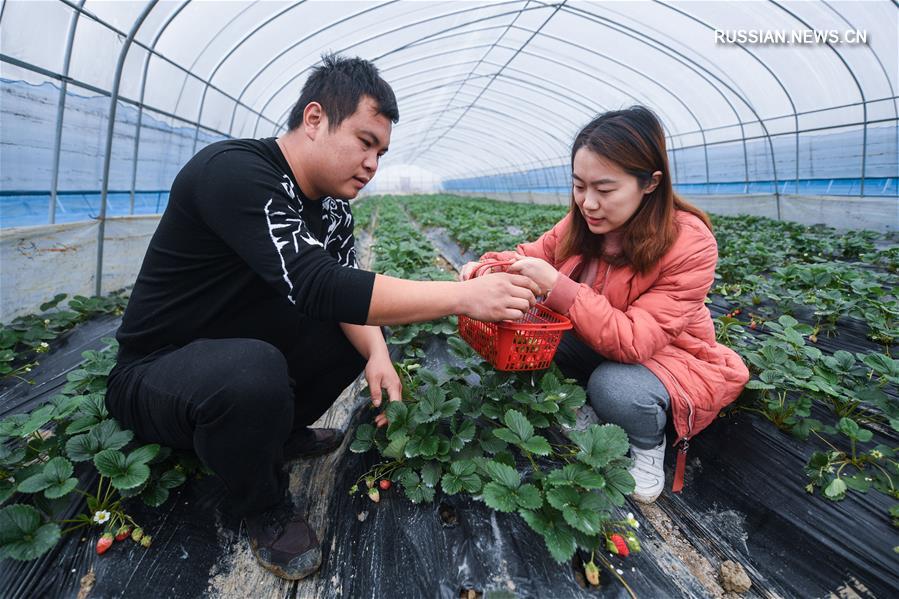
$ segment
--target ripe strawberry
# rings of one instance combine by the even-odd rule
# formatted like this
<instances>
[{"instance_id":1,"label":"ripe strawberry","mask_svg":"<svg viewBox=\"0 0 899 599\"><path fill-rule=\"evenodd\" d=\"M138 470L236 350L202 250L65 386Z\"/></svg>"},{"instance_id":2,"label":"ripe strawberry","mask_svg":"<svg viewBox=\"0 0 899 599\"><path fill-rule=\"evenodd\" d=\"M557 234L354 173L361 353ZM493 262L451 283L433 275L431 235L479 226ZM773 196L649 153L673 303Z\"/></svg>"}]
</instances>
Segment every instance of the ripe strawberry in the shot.
<instances>
[{"instance_id":1,"label":"ripe strawberry","mask_svg":"<svg viewBox=\"0 0 899 599\"><path fill-rule=\"evenodd\" d=\"M734 315L738 315L742 313L742 310L738 308L739 309L735 309L733 312Z\"/></svg>"},{"instance_id":2,"label":"ripe strawberry","mask_svg":"<svg viewBox=\"0 0 899 599\"><path fill-rule=\"evenodd\" d=\"M114 537L112 533L107 532L102 534L98 540L96 546L96 551L98 555L102 555L104 553L110 548L114 541Z\"/></svg>"},{"instance_id":3,"label":"ripe strawberry","mask_svg":"<svg viewBox=\"0 0 899 599\"><path fill-rule=\"evenodd\" d=\"M140 542L143 536L143 529L139 527L137 527L132 531L131 536L132 540L136 542Z\"/></svg>"},{"instance_id":4,"label":"ripe strawberry","mask_svg":"<svg viewBox=\"0 0 899 599\"><path fill-rule=\"evenodd\" d=\"M151 545L152 539L151 535L143 535L140 541L140 543L144 548L148 548Z\"/></svg>"},{"instance_id":5,"label":"ripe strawberry","mask_svg":"<svg viewBox=\"0 0 899 599\"><path fill-rule=\"evenodd\" d=\"M380 500L380 494L378 488L372 487L368 492L368 496L373 502L378 503Z\"/></svg>"},{"instance_id":6,"label":"ripe strawberry","mask_svg":"<svg viewBox=\"0 0 899 599\"><path fill-rule=\"evenodd\" d=\"M600 575L599 570L596 564L592 560L584 565L584 569L587 581L593 586L598 586L600 582Z\"/></svg>"},{"instance_id":7,"label":"ripe strawberry","mask_svg":"<svg viewBox=\"0 0 899 599\"><path fill-rule=\"evenodd\" d=\"M379 485L380 489L386 491L390 489L392 484L390 480L386 479L383 479L379 481Z\"/></svg>"},{"instance_id":8,"label":"ripe strawberry","mask_svg":"<svg viewBox=\"0 0 899 599\"><path fill-rule=\"evenodd\" d=\"M115 540L119 542L123 541L130 536L131 531L131 527L128 525L123 525L118 531L115 536Z\"/></svg>"},{"instance_id":9,"label":"ripe strawberry","mask_svg":"<svg viewBox=\"0 0 899 599\"><path fill-rule=\"evenodd\" d=\"M607 547L609 551L622 557L627 557L630 552L627 544L625 540L621 535L616 533L607 538Z\"/></svg>"}]
</instances>

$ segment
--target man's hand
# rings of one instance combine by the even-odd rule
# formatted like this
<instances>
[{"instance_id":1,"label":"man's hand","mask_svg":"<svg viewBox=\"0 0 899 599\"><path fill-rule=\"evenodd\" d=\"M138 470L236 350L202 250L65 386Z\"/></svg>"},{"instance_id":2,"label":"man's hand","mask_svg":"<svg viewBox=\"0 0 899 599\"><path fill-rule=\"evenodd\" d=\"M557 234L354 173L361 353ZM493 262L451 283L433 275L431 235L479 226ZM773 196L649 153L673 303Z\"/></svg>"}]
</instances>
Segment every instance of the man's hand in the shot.
<instances>
[{"instance_id":1,"label":"man's hand","mask_svg":"<svg viewBox=\"0 0 899 599\"><path fill-rule=\"evenodd\" d=\"M508 267L508 272L521 274L532 280L539 288L535 295L545 296L553 289L560 273L550 264L542 259L530 257L526 257L518 260Z\"/></svg>"},{"instance_id":2,"label":"man's hand","mask_svg":"<svg viewBox=\"0 0 899 599\"><path fill-rule=\"evenodd\" d=\"M484 321L517 320L522 318L536 302L535 296L539 291L538 285L525 276L502 273L483 275L459 284L465 286L462 313L472 318Z\"/></svg>"},{"instance_id":3,"label":"man's hand","mask_svg":"<svg viewBox=\"0 0 899 599\"><path fill-rule=\"evenodd\" d=\"M383 395L382 389L386 389L389 401L402 401L402 383L394 368L389 356L385 351L379 351L372 354L365 367L364 375L369 387L374 407L381 407ZM385 413L380 413L375 418L376 426L381 427L388 423Z\"/></svg>"}]
</instances>

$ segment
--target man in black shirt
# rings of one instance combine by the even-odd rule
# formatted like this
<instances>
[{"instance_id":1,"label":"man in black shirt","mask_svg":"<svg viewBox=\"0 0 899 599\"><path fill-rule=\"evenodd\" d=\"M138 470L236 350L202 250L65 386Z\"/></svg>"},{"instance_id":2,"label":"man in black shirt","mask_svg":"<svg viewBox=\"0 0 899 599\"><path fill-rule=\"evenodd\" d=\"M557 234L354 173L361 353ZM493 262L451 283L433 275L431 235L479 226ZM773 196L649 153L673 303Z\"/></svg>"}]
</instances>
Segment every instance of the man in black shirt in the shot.
<instances>
[{"instance_id":1,"label":"man in black shirt","mask_svg":"<svg viewBox=\"0 0 899 599\"><path fill-rule=\"evenodd\" d=\"M250 545L261 564L284 578L299 579L317 570L322 559L318 539L290 499L283 463L290 458L322 454L340 445L340 432L307 428L326 411L340 393L363 370L375 405L380 406L384 389L391 401L401 400L401 384L389 358L380 325L419 322L461 312L482 320L518 319L525 314L539 291L529 278L499 273L464 282L413 282L359 270L355 258L352 217L349 202L374 175L399 116L393 91L368 61L327 56L309 78L290 116L287 133L277 139L229 140L212 144L197 153L176 176L165 212L150 243L117 336L120 346L117 364L108 380L107 406L111 414L143 440L195 451L203 463L223 479L229 490L229 506L245 519ZM387 422L382 414L375 418L379 427Z\"/></svg>"}]
</instances>

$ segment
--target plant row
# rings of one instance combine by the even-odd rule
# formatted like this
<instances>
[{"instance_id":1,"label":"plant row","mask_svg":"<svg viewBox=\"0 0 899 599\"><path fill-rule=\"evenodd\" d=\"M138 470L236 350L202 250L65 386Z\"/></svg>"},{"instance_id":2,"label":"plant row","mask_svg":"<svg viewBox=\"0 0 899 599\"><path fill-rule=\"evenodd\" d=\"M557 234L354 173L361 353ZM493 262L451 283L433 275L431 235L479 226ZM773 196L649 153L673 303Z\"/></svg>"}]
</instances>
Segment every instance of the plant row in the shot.
<instances>
[{"instance_id":1,"label":"plant row","mask_svg":"<svg viewBox=\"0 0 899 599\"><path fill-rule=\"evenodd\" d=\"M132 432L121 428L109 415L105 405L106 379L114 364L117 346L114 339L103 339L109 345L101 351L85 351L81 366L69 373L64 388L44 405L28 413L12 415L0 421L0 504L8 504L0 510L0 556L21 560L35 559L49 551L65 533L96 525L104 531L97 544L97 553L104 553L114 541L129 538L147 548L152 540L125 510L124 500L139 497L147 506L158 507L167 500L171 492L201 467L193 455L157 445L136 443ZM64 517L73 503L85 499L85 511L68 518Z\"/></svg>"},{"instance_id":2,"label":"plant row","mask_svg":"<svg viewBox=\"0 0 899 599\"><path fill-rule=\"evenodd\" d=\"M832 229L754 217L712 217L721 255L713 295L731 304L731 312L715 319L718 340L738 350L754 375L738 405L765 417L780 429L810 443L806 472L810 494L819 488L824 496L838 502L849 492L879 491L899 500L899 466L896 441L899 424L899 362L889 355L897 333L897 247L875 248L889 241L870 231L837 232ZM475 249L475 253L513 248L518 243L534 240L564 214L564 209L446 196L412 197L407 203L412 213L427 225L444 227L461 246ZM815 346L818 333L837 335L842 318L865 322L870 339L883 344L884 351L849 352L841 349L829 354ZM899 505L890 510L895 523L899 521Z\"/></svg>"},{"instance_id":3,"label":"plant row","mask_svg":"<svg viewBox=\"0 0 899 599\"><path fill-rule=\"evenodd\" d=\"M350 492L364 493L375 502L394 485L413 503L433 501L439 489L446 495L467 494L499 512L516 513L543 538L549 554L560 563L571 559L578 546L592 555L585 565L585 576L598 585L599 573L595 559L606 565L615 576L620 576L602 554L604 550L622 556L641 548L634 530L638 525L633 516L615 517L634 484L625 454L630 446L624 429L611 425L570 432L570 439L561 439L559 428L575 426L576 411L586 400L584 390L571 381L560 380L558 371L537 375L496 372L457 336L456 323L451 321L425 331L412 324L391 337L391 343L404 344L404 360L395 366L403 381L404 402L390 402L384 409L390 425L380 429L366 422L357 428L351 450L357 452L377 451L383 460L361 476ZM383 197L366 201L376 215L374 271L409 278L448 278L446 271L436 267L437 253L409 216L418 199ZM424 342L435 334L445 338L456 360L439 374L420 367Z\"/></svg>"},{"instance_id":4,"label":"plant row","mask_svg":"<svg viewBox=\"0 0 899 599\"><path fill-rule=\"evenodd\" d=\"M50 351L52 342L59 336L82 322L101 314L109 314L122 315L128 299L121 293L115 293L105 297L87 297L76 295L69 301L66 309L59 309L59 304L66 299L67 294L58 294L51 300L39 306L40 313L17 317L11 322L0 327L0 380L9 377L20 377L30 372L37 365L36 356Z\"/></svg>"}]
</instances>

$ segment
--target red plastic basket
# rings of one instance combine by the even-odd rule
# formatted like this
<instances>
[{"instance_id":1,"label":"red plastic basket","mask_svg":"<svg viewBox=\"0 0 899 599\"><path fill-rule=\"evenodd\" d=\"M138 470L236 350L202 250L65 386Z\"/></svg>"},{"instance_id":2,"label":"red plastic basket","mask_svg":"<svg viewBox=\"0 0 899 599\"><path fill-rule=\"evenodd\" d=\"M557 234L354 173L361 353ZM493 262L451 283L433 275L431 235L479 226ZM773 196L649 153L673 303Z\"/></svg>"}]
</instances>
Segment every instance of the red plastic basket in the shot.
<instances>
[{"instance_id":1,"label":"red plastic basket","mask_svg":"<svg viewBox=\"0 0 899 599\"><path fill-rule=\"evenodd\" d=\"M458 316L459 336L499 371L525 371L545 369L549 367L562 337L563 332L572 328L570 320L538 303L522 319L515 321L487 322L479 321L463 315ZM493 261L482 263L470 276L477 276L487 269L492 270L508 266L512 261Z\"/></svg>"}]
</instances>

